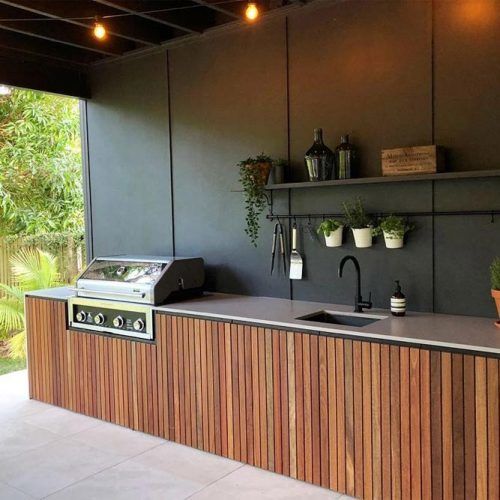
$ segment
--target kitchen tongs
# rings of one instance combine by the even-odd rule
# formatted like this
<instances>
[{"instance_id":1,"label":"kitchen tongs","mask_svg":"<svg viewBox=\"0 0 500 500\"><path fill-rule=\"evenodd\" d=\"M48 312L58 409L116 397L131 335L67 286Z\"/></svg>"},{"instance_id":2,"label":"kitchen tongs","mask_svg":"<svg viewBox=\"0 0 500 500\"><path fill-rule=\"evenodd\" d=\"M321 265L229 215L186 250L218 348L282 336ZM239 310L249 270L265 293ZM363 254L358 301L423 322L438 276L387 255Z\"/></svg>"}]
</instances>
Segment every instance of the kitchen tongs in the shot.
<instances>
[{"instance_id":1,"label":"kitchen tongs","mask_svg":"<svg viewBox=\"0 0 500 500\"><path fill-rule=\"evenodd\" d=\"M272 243L272 253L270 274L272 275L274 270L275 257L276 253L276 248L279 244L279 250L281 258L283 265L283 271L286 275L286 258L285 249L284 234L283 225L278 221L274 227ZM278 260L278 267L279 265L279 258Z\"/></svg>"}]
</instances>

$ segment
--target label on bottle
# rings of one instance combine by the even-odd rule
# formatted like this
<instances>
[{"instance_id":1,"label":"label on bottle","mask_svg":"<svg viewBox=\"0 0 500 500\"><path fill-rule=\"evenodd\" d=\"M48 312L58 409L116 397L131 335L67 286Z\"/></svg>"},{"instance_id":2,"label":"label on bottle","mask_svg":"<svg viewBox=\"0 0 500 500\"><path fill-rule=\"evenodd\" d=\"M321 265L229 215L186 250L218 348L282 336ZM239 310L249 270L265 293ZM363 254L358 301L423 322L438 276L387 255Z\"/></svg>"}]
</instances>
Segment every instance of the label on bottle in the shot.
<instances>
[{"instance_id":1,"label":"label on bottle","mask_svg":"<svg viewBox=\"0 0 500 500\"><path fill-rule=\"evenodd\" d=\"M406 298L403 298L391 297L391 312L396 313L404 313L406 310Z\"/></svg>"}]
</instances>

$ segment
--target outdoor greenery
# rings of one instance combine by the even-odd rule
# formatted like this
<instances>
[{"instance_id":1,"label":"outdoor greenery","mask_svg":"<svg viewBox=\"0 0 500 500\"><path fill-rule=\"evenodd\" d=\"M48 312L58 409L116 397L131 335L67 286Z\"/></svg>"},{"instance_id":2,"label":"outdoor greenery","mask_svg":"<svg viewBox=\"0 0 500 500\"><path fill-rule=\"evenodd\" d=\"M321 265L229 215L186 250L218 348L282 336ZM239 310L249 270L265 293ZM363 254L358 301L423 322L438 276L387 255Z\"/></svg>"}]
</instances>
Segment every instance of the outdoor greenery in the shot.
<instances>
[{"instance_id":1,"label":"outdoor greenery","mask_svg":"<svg viewBox=\"0 0 500 500\"><path fill-rule=\"evenodd\" d=\"M0 376L12 372L22 370L26 368L26 359L14 359L6 357L0 357Z\"/></svg>"},{"instance_id":2,"label":"outdoor greenery","mask_svg":"<svg viewBox=\"0 0 500 500\"><path fill-rule=\"evenodd\" d=\"M245 197L246 219L246 226L245 231L254 246L257 246L260 225L259 218L265 207L266 207L267 199L265 191L265 186L272 164L272 159L263 153L254 158L247 158L239 163L240 181L242 185Z\"/></svg>"},{"instance_id":3,"label":"outdoor greenery","mask_svg":"<svg viewBox=\"0 0 500 500\"><path fill-rule=\"evenodd\" d=\"M496 257L493 261L490 268L491 276L491 286L493 290L500 290L500 257Z\"/></svg>"},{"instance_id":4,"label":"outdoor greenery","mask_svg":"<svg viewBox=\"0 0 500 500\"><path fill-rule=\"evenodd\" d=\"M319 234L323 233L326 237L330 236L330 233L335 231L344 224L341 223L343 222L333 219L325 219L319 226L317 229L318 234Z\"/></svg>"},{"instance_id":5,"label":"outdoor greenery","mask_svg":"<svg viewBox=\"0 0 500 500\"><path fill-rule=\"evenodd\" d=\"M80 237L84 227L78 100L34 91L13 89L10 95L0 97L0 235L38 235L48 233L57 233L74 234Z\"/></svg>"},{"instance_id":6,"label":"outdoor greenery","mask_svg":"<svg viewBox=\"0 0 500 500\"><path fill-rule=\"evenodd\" d=\"M16 359L24 359L26 355L25 346L26 340L24 302L24 293L29 291L59 286L59 274L56 258L42 250L22 249L11 258L12 273L18 284L16 286L0 284L0 290L4 295L0 300L0 339L7 340L8 349L10 357Z\"/></svg>"},{"instance_id":7,"label":"outdoor greenery","mask_svg":"<svg viewBox=\"0 0 500 500\"><path fill-rule=\"evenodd\" d=\"M414 229L414 225L407 222L405 218L398 216L390 215L380 220L379 229L393 238L399 239L403 238L406 233Z\"/></svg>"},{"instance_id":8,"label":"outdoor greenery","mask_svg":"<svg viewBox=\"0 0 500 500\"><path fill-rule=\"evenodd\" d=\"M357 198L355 202L343 202L344 214L345 218L348 226L353 229L360 229L370 227L372 223L370 218L365 212L361 199Z\"/></svg>"}]
</instances>

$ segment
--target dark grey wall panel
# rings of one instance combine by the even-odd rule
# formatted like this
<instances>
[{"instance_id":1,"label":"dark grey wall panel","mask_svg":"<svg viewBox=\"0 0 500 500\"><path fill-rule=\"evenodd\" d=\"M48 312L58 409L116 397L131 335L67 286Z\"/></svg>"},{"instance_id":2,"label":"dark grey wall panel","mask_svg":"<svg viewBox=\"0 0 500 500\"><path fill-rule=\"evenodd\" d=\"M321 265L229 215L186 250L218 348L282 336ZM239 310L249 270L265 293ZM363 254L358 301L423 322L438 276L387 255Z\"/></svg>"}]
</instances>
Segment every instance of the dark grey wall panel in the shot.
<instances>
[{"instance_id":1,"label":"dark grey wall panel","mask_svg":"<svg viewBox=\"0 0 500 500\"><path fill-rule=\"evenodd\" d=\"M290 15L290 135L296 180L306 180L302 156L311 144L313 127L323 127L326 143L333 149L339 142L341 134L349 133L361 154L361 176L380 176L380 161L381 149L431 143L431 6L430 2L351 1L326 4L298 11Z\"/></svg>"},{"instance_id":2,"label":"dark grey wall panel","mask_svg":"<svg viewBox=\"0 0 500 500\"><path fill-rule=\"evenodd\" d=\"M141 59L119 63L96 69L92 75L93 98L88 105L90 180L94 250L95 255L125 253L168 254L172 252L172 241L169 158L168 102L165 54L158 54Z\"/></svg>"},{"instance_id":3,"label":"dark grey wall panel","mask_svg":"<svg viewBox=\"0 0 500 500\"><path fill-rule=\"evenodd\" d=\"M437 217L435 225L436 271L435 280L436 310L457 314L473 314L487 316L495 316L495 308L490 295L490 282L489 267L494 257L500 255L500 219L495 216L493 224L490 215L467 217ZM478 180L456 180L452 182L436 183L435 196L436 210L500 210L500 178Z\"/></svg>"},{"instance_id":4,"label":"dark grey wall panel","mask_svg":"<svg viewBox=\"0 0 500 500\"><path fill-rule=\"evenodd\" d=\"M302 224L301 250L306 264L306 280L293 282L293 297L299 299L327 300L338 303L353 304L355 285L355 272L351 263L347 263L343 279L339 279L337 273L339 261L346 255L354 255L360 262L362 278L363 297L367 299L369 290L373 292L373 302L376 307L388 308L390 297L394 291L394 280L400 280L410 308L414 310L432 310L432 225L430 217L422 217L415 220L416 230L408 235L404 249L389 250L385 248L383 236L376 238L373 247L365 249L356 249L351 231L344 231L345 244L340 248L325 248L323 238L318 243L307 237L306 228L307 222ZM306 190L295 192L292 201L292 212L339 213L343 211L342 202L351 201L360 195L368 212L415 211L430 211L432 202L430 182L413 184L347 186L314 190L314 194Z\"/></svg>"},{"instance_id":5,"label":"dark grey wall panel","mask_svg":"<svg viewBox=\"0 0 500 500\"><path fill-rule=\"evenodd\" d=\"M381 148L431 143L434 124L437 141L452 149L448 166L452 169L498 168L496 150L500 129L495 117L499 114L498 74L500 46L493 37L500 13L499 3L491 2L487 16L466 27L458 16L463 2L434 2L435 58L433 62L432 2L382 1L373 2L355 1L311 4L289 15L289 92L287 96L287 60L285 19L277 19L170 50L170 84L165 73L165 55L154 55L94 71L92 82L93 100L88 102L93 229L96 253L132 252L169 254L173 249L170 184L174 190L175 254L206 257L210 290L282 297L348 303L353 301L355 271L348 267L341 281L336 274L341 256L351 253L361 260L364 296L371 289L376 306L387 307L395 279L400 279L412 310L465 314L495 316L489 293L488 266L500 246L499 219L492 225L489 217L434 217L420 217L403 250L386 250L381 236L371 249L355 249L351 233L342 249L329 249L301 234L300 248L305 260L305 280L290 283L286 276L269 276L272 223L263 219L259 247L254 250L244 232L243 193L233 192L238 185L237 161L263 151L275 157L286 157L289 139L296 178L304 178L303 153L310 146L313 127L323 126L327 143L333 147L342 133L350 132L361 151L363 176L379 175ZM494 179L361 185L274 192L274 210L312 213L341 212L341 202L361 196L370 212L406 211L500 209L500 180ZM169 134L172 138L173 175L170 179ZM168 121L168 87L171 95L171 132ZM433 75L436 83L432 100Z\"/></svg>"},{"instance_id":6,"label":"dark grey wall panel","mask_svg":"<svg viewBox=\"0 0 500 500\"><path fill-rule=\"evenodd\" d=\"M171 50L171 87L174 203L176 252L180 255L204 255L209 267L209 284L212 289L270 296L285 296L288 291L288 279L268 276L272 225L264 220L258 249L254 249L243 230L244 224L243 193L230 192L238 185L238 161L263 151L275 157L287 156L285 27L284 19L247 28L237 33ZM282 195L282 207L287 202Z\"/></svg>"},{"instance_id":7,"label":"dark grey wall panel","mask_svg":"<svg viewBox=\"0 0 500 500\"><path fill-rule=\"evenodd\" d=\"M498 36L500 32L500 2L485 0L466 1L458 0L452 2L435 2L435 142L448 148L448 167L453 170L477 170L500 167L498 154L500 134L498 124L500 96L500 53Z\"/></svg>"}]
</instances>

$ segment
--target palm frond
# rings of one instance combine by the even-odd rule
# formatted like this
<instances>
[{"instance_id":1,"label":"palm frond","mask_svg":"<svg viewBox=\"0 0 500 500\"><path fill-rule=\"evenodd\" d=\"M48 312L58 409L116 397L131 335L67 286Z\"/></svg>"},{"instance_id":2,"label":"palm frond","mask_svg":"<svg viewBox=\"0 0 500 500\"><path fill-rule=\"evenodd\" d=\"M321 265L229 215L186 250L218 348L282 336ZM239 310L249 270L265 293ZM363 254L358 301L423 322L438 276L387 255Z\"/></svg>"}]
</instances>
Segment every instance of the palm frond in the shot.
<instances>
[{"instance_id":1,"label":"palm frond","mask_svg":"<svg viewBox=\"0 0 500 500\"><path fill-rule=\"evenodd\" d=\"M0 331L5 334L24 328L24 312L23 301L19 302L18 300L5 297L0 300Z\"/></svg>"},{"instance_id":2,"label":"palm frond","mask_svg":"<svg viewBox=\"0 0 500 500\"><path fill-rule=\"evenodd\" d=\"M9 357L15 359L26 359L26 331L23 330L10 338L8 341L8 349Z\"/></svg>"},{"instance_id":3,"label":"palm frond","mask_svg":"<svg viewBox=\"0 0 500 500\"><path fill-rule=\"evenodd\" d=\"M57 258L48 253L38 249L22 249L11 258L12 273L22 288L26 291L53 287L59 284L60 277L58 271Z\"/></svg>"},{"instance_id":4,"label":"palm frond","mask_svg":"<svg viewBox=\"0 0 500 500\"><path fill-rule=\"evenodd\" d=\"M16 286L8 285L1 283L0 284L0 291L4 293L4 295L13 299L15 299L23 303L24 299L24 290Z\"/></svg>"}]
</instances>

